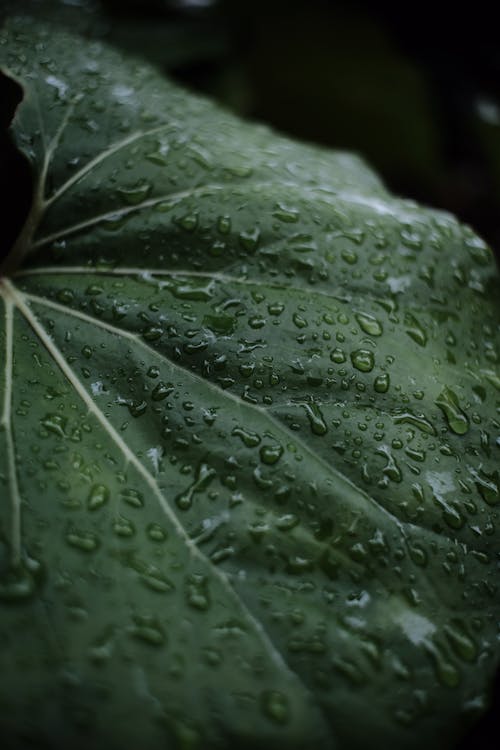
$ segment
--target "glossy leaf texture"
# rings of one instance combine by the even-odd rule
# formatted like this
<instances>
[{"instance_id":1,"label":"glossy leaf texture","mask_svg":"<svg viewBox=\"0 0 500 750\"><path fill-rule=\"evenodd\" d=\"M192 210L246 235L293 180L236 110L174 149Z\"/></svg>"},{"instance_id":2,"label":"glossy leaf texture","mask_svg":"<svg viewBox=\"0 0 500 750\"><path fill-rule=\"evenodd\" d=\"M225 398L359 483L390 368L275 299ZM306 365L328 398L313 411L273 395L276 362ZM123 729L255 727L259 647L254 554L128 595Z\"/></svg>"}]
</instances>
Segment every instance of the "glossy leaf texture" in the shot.
<instances>
[{"instance_id":1,"label":"glossy leaf texture","mask_svg":"<svg viewBox=\"0 0 500 750\"><path fill-rule=\"evenodd\" d=\"M498 657L498 595L500 394L498 277L489 248L453 217L392 197L358 158L289 141L256 124L247 124L167 82L151 68L110 50L20 18L1 33L2 68L23 85L24 96L11 129L18 145L31 161L36 176L32 212L0 274L0 488L0 668L0 723L9 747L85 748L329 748L333 750L449 748L485 706Z\"/></svg>"}]
</instances>

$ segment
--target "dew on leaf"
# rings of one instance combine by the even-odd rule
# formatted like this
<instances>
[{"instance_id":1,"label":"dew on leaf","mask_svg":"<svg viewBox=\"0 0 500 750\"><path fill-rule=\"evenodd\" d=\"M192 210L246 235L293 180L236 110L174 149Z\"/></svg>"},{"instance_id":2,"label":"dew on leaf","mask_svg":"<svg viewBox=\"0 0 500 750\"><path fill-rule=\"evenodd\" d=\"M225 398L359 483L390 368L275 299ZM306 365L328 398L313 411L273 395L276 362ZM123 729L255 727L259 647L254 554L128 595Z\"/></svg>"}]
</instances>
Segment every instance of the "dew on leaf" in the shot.
<instances>
[{"instance_id":1,"label":"dew on leaf","mask_svg":"<svg viewBox=\"0 0 500 750\"><path fill-rule=\"evenodd\" d=\"M177 506L182 510L187 510L192 506L194 494L201 492L207 488L216 475L216 471L205 463L201 462L198 466L195 479L188 489L179 494L175 499Z\"/></svg>"},{"instance_id":2,"label":"dew on leaf","mask_svg":"<svg viewBox=\"0 0 500 750\"><path fill-rule=\"evenodd\" d=\"M42 567L39 561L32 558L26 558L14 565L9 565L0 571L0 603L13 603L22 602L30 599L36 592L41 581Z\"/></svg>"},{"instance_id":3,"label":"dew on leaf","mask_svg":"<svg viewBox=\"0 0 500 750\"><path fill-rule=\"evenodd\" d=\"M382 335L383 331L382 325L375 317L365 313L357 313L355 317L363 332L369 335L378 337Z\"/></svg>"},{"instance_id":4,"label":"dew on leaf","mask_svg":"<svg viewBox=\"0 0 500 750\"><path fill-rule=\"evenodd\" d=\"M47 431L60 437L67 437L66 431L67 419L61 415L55 414L47 414L40 422L41 424Z\"/></svg>"},{"instance_id":5,"label":"dew on leaf","mask_svg":"<svg viewBox=\"0 0 500 750\"><path fill-rule=\"evenodd\" d=\"M290 718L289 699L281 692L273 690L263 691L261 695L261 707L265 716L272 721L278 724L286 724Z\"/></svg>"},{"instance_id":6,"label":"dew on leaf","mask_svg":"<svg viewBox=\"0 0 500 750\"><path fill-rule=\"evenodd\" d=\"M148 525L147 530L148 537L153 541L158 543L163 542L167 539L167 534L163 527L156 523L152 523Z\"/></svg>"},{"instance_id":7,"label":"dew on leaf","mask_svg":"<svg viewBox=\"0 0 500 750\"><path fill-rule=\"evenodd\" d=\"M283 448L280 444L277 443L273 444L266 444L261 447L259 453L261 461L265 464L269 465L273 465L277 463L283 453Z\"/></svg>"},{"instance_id":8,"label":"dew on leaf","mask_svg":"<svg viewBox=\"0 0 500 750\"><path fill-rule=\"evenodd\" d=\"M155 387L152 392L151 395L152 400L158 402L163 400L169 396L174 390L173 384L169 383L167 384L162 381L160 381Z\"/></svg>"},{"instance_id":9,"label":"dew on leaf","mask_svg":"<svg viewBox=\"0 0 500 750\"><path fill-rule=\"evenodd\" d=\"M72 547L86 553L90 553L96 551L99 545L99 541L97 536L91 532L81 531L76 529L72 529L66 533L65 538L68 544Z\"/></svg>"},{"instance_id":10,"label":"dew on leaf","mask_svg":"<svg viewBox=\"0 0 500 750\"><path fill-rule=\"evenodd\" d=\"M210 599L208 585L208 580L206 576L199 574L192 574L187 578L186 585L186 592L187 602L190 607L202 611L208 610L210 606Z\"/></svg>"},{"instance_id":11,"label":"dew on leaf","mask_svg":"<svg viewBox=\"0 0 500 750\"><path fill-rule=\"evenodd\" d=\"M378 393L385 393L389 390L390 384L390 377L388 373L384 373L377 376L374 381L374 386L373 384L374 390Z\"/></svg>"},{"instance_id":12,"label":"dew on leaf","mask_svg":"<svg viewBox=\"0 0 500 750\"><path fill-rule=\"evenodd\" d=\"M449 427L456 435L464 435L469 430L469 420L466 414L460 407L458 397L449 387L445 386L439 395L435 402L444 414Z\"/></svg>"},{"instance_id":13,"label":"dew on leaf","mask_svg":"<svg viewBox=\"0 0 500 750\"><path fill-rule=\"evenodd\" d=\"M127 205L137 205L146 199L151 192L152 188L151 184L144 183L134 187L126 188L122 187L117 189L119 195Z\"/></svg>"},{"instance_id":14,"label":"dew on leaf","mask_svg":"<svg viewBox=\"0 0 500 750\"><path fill-rule=\"evenodd\" d=\"M165 633L163 629L156 620L156 619L150 616L140 616L138 615L134 617L134 624L128 628L128 633L134 638L154 647L159 647L164 645L166 641Z\"/></svg>"},{"instance_id":15,"label":"dew on leaf","mask_svg":"<svg viewBox=\"0 0 500 750\"><path fill-rule=\"evenodd\" d=\"M141 492L133 488L124 488L120 493L121 499L129 505L136 508L142 508L144 505L144 499Z\"/></svg>"},{"instance_id":16,"label":"dew on leaf","mask_svg":"<svg viewBox=\"0 0 500 750\"><path fill-rule=\"evenodd\" d=\"M312 401L308 402L302 403L299 404L305 410L309 423L311 431L314 435L322 436L326 434L328 430L324 417L318 405Z\"/></svg>"},{"instance_id":17,"label":"dew on leaf","mask_svg":"<svg viewBox=\"0 0 500 750\"><path fill-rule=\"evenodd\" d=\"M100 508L109 500L110 494L109 488L106 486L101 484L97 484L92 487L88 496L87 501L87 508L90 510L96 510Z\"/></svg>"},{"instance_id":18,"label":"dew on leaf","mask_svg":"<svg viewBox=\"0 0 500 750\"><path fill-rule=\"evenodd\" d=\"M256 433L244 428L240 427L235 427L232 431L232 435L239 437L246 446L250 448L256 447L260 444L261 440L260 436Z\"/></svg>"},{"instance_id":19,"label":"dew on leaf","mask_svg":"<svg viewBox=\"0 0 500 750\"><path fill-rule=\"evenodd\" d=\"M369 350L365 349L359 349L351 352L351 359L353 366L357 369L362 372L369 372L373 369L374 365L374 357L373 353Z\"/></svg>"},{"instance_id":20,"label":"dew on leaf","mask_svg":"<svg viewBox=\"0 0 500 750\"><path fill-rule=\"evenodd\" d=\"M404 317L404 321L406 333L420 346L424 347L427 343L427 335L424 329L417 319L411 313L407 312Z\"/></svg>"}]
</instances>

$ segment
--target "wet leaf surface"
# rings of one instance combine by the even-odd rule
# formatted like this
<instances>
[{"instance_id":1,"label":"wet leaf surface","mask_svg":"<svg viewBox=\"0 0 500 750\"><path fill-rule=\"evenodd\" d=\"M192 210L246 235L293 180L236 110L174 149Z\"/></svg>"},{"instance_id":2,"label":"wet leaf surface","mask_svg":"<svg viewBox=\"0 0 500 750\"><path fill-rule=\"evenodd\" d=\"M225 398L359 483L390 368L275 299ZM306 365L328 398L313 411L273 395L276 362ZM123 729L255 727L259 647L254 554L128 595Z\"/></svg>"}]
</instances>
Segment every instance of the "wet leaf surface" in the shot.
<instances>
[{"instance_id":1,"label":"wet leaf surface","mask_svg":"<svg viewBox=\"0 0 500 750\"><path fill-rule=\"evenodd\" d=\"M359 159L282 139L264 127L244 123L161 79L152 69L94 42L88 43L25 20L11 22L0 39L3 69L23 85L24 97L13 124L13 136L37 175L30 216L0 271L1 420L0 427L0 619L2 672L10 677L0 691L0 722L9 742L63 747L224 748L366 748L366 739L389 748L451 747L465 727L487 704L488 687L498 660L499 338L498 276L488 247L451 217L392 197Z\"/></svg>"}]
</instances>

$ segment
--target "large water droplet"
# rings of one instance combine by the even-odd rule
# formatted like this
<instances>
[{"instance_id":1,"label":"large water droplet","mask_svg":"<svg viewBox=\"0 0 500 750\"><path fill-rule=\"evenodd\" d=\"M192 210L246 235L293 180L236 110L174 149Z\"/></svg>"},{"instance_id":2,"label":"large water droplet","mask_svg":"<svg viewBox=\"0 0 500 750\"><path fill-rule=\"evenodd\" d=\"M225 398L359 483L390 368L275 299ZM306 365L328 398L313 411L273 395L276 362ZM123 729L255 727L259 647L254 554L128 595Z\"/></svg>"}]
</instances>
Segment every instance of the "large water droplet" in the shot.
<instances>
[{"instance_id":1,"label":"large water droplet","mask_svg":"<svg viewBox=\"0 0 500 750\"><path fill-rule=\"evenodd\" d=\"M462 435L468 431L469 427L469 420L467 416L460 407L458 398L454 392L449 388L446 385L438 397L435 402L444 414L450 428L455 434Z\"/></svg>"},{"instance_id":2,"label":"large water droplet","mask_svg":"<svg viewBox=\"0 0 500 750\"><path fill-rule=\"evenodd\" d=\"M365 313L357 313L355 316L358 323L363 331L369 335L374 336L378 336L382 335L383 331L382 325L375 317Z\"/></svg>"},{"instance_id":3,"label":"large water droplet","mask_svg":"<svg viewBox=\"0 0 500 750\"><path fill-rule=\"evenodd\" d=\"M365 349L359 349L351 352L351 359L353 366L357 369L362 372L369 372L373 369L374 365L374 357L373 353L369 350Z\"/></svg>"}]
</instances>

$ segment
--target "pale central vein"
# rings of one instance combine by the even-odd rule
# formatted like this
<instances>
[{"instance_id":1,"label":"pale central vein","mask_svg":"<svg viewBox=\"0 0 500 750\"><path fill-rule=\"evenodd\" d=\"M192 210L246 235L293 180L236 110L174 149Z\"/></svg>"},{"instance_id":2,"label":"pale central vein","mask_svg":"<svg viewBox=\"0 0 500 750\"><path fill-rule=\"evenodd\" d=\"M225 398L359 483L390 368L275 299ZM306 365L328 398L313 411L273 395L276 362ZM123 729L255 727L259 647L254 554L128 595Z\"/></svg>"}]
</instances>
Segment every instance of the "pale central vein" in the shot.
<instances>
[{"instance_id":1,"label":"pale central vein","mask_svg":"<svg viewBox=\"0 0 500 750\"><path fill-rule=\"evenodd\" d=\"M276 665L295 680L300 679L290 668L260 623L254 616L230 584L228 578L222 570L211 563L205 555L189 536L166 500L157 482L153 476L132 451L89 394L64 356L37 317L30 308L28 302L29 298L21 292L10 282L3 280L10 298L22 314L60 370L83 402L122 454L126 463L134 468L151 490L163 511L177 533L189 549L191 555L201 561L204 566L211 566L213 572L230 598L237 603L254 628L257 636ZM72 311L65 309L68 314Z\"/></svg>"},{"instance_id":2,"label":"pale central vein","mask_svg":"<svg viewBox=\"0 0 500 750\"><path fill-rule=\"evenodd\" d=\"M19 566L21 559L21 497L18 482L14 440L12 428L13 363L14 329L13 313L14 307L11 299L5 297L5 379L2 415L0 419L0 426L5 432L5 437L7 453L7 462L8 478L11 501L11 565L15 568Z\"/></svg>"}]
</instances>

